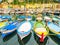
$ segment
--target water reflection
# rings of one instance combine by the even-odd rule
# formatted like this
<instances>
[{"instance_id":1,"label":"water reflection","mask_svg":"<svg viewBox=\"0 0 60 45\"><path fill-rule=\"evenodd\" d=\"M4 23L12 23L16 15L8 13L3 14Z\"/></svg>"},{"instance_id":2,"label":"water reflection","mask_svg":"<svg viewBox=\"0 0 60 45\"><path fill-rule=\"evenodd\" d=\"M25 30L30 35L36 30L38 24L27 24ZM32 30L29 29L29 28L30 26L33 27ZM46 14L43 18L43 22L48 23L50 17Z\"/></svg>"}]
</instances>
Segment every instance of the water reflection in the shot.
<instances>
[{"instance_id":1,"label":"water reflection","mask_svg":"<svg viewBox=\"0 0 60 45\"><path fill-rule=\"evenodd\" d=\"M24 45L30 40L32 33L29 34L29 35L21 40L20 36L18 34L18 42L21 44L19 45Z\"/></svg>"},{"instance_id":2,"label":"water reflection","mask_svg":"<svg viewBox=\"0 0 60 45\"><path fill-rule=\"evenodd\" d=\"M16 31L14 31L14 32L10 34L3 38L3 41L6 42L7 41L16 35Z\"/></svg>"},{"instance_id":3,"label":"water reflection","mask_svg":"<svg viewBox=\"0 0 60 45\"><path fill-rule=\"evenodd\" d=\"M53 42L57 43L55 45L57 44L60 45L60 39L55 36L53 36L51 35L51 36L49 36L51 38L51 40L48 37L45 38L44 42L42 43L39 41L39 38L34 32L34 35L33 35L34 37L32 37L32 38L36 39L34 41L36 41L37 45L53 45ZM30 33L28 36L23 39L22 42L21 39L19 37L17 38L18 39L18 41L20 43L20 45L24 45L28 43L30 39L32 40L31 38L32 33ZM14 38L14 36L17 34L16 31L9 35L7 36L3 40L5 42L6 42L13 37ZM19 18L20 14L18 15L18 14L16 14L17 18ZM13 15L15 16L14 14L12 14L12 17ZM29 45L33 45L31 43ZM0 37L1 37L1 34L0 34ZM33 43L36 44L33 42ZM7 15L7 14L6 14ZM34 17L35 18L35 17ZM34 20L34 19L33 19ZM1 39L1 38L0 38ZM12 40L13 41L13 40ZM10 43L10 42L9 42ZM52 43L51 42L52 42ZM8 43L7 43L8 44ZM11 44L10 45L11 45Z\"/></svg>"},{"instance_id":4,"label":"water reflection","mask_svg":"<svg viewBox=\"0 0 60 45\"><path fill-rule=\"evenodd\" d=\"M14 42L18 44L19 43L20 45L28 45L28 42L29 42L29 45L33 45L32 43L34 43L34 45L38 44L37 45L60 45L60 39L55 36L53 36L52 35L45 38L44 42L43 43L39 42L39 37L35 33L33 33L34 35L32 36L32 33L31 33L21 41L21 40L19 37L17 37L17 35L16 35L17 33L16 32L13 32L13 33L7 36L3 39L4 43L7 43L7 44L10 43L10 45L11 45L11 43L14 43ZM0 41L2 38L0 38ZM29 41L31 40L32 42ZM16 39L18 39L16 40ZM13 42L13 41L15 41ZM17 43L17 42L19 42ZM34 37L33 37L34 36ZM31 38L32 37L32 38ZM32 38L33 38L33 39ZM33 41L34 40L34 41ZM36 43L35 43L36 42Z\"/></svg>"},{"instance_id":5,"label":"water reflection","mask_svg":"<svg viewBox=\"0 0 60 45\"><path fill-rule=\"evenodd\" d=\"M56 44L60 45L60 39L58 37L54 36L50 36L50 37Z\"/></svg>"},{"instance_id":6,"label":"water reflection","mask_svg":"<svg viewBox=\"0 0 60 45\"><path fill-rule=\"evenodd\" d=\"M34 33L34 37L35 41L39 44L37 45L46 45L48 38L49 37L46 37L43 43L39 41L39 37Z\"/></svg>"}]
</instances>

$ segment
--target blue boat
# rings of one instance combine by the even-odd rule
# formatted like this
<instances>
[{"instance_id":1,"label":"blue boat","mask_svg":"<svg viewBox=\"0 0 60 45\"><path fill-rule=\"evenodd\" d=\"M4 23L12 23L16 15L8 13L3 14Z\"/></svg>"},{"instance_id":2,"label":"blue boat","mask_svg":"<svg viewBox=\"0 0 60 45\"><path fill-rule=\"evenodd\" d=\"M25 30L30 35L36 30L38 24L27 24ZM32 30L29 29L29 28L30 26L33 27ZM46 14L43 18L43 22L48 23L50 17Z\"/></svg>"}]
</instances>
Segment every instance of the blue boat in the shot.
<instances>
[{"instance_id":1,"label":"blue boat","mask_svg":"<svg viewBox=\"0 0 60 45\"><path fill-rule=\"evenodd\" d=\"M28 21L31 21L32 19L32 17L30 16L26 16L26 18L24 18Z\"/></svg>"},{"instance_id":2,"label":"blue boat","mask_svg":"<svg viewBox=\"0 0 60 45\"><path fill-rule=\"evenodd\" d=\"M1 17L3 18L1 19L6 20L6 18L9 22L11 20L12 16L10 15L5 15Z\"/></svg>"},{"instance_id":3,"label":"blue boat","mask_svg":"<svg viewBox=\"0 0 60 45\"><path fill-rule=\"evenodd\" d=\"M0 17L0 22L3 21L2 16L1 14Z\"/></svg>"},{"instance_id":4,"label":"blue boat","mask_svg":"<svg viewBox=\"0 0 60 45\"><path fill-rule=\"evenodd\" d=\"M4 16L0 15L0 30L1 32L1 28L2 28L7 25L9 24L7 20L1 18Z\"/></svg>"},{"instance_id":5,"label":"blue boat","mask_svg":"<svg viewBox=\"0 0 60 45\"><path fill-rule=\"evenodd\" d=\"M0 22L6 20L10 21L12 17L9 15L0 15Z\"/></svg>"},{"instance_id":6,"label":"blue boat","mask_svg":"<svg viewBox=\"0 0 60 45\"><path fill-rule=\"evenodd\" d=\"M16 30L18 25L18 22L13 22L3 28L1 32L2 34L2 36L3 38L10 34Z\"/></svg>"},{"instance_id":7,"label":"blue boat","mask_svg":"<svg viewBox=\"0 0 60 45\"><path fill-rule=\"evenodd\" d=\"M26 21L22 21L18 27L17 32L18 36L22 39L21 40L25 37L29 35L32 29L32 22L28 20ZM30 18L30 17L29 16L29 18Z\"/></svg>"},{"instance_id":8,"label":"blue boat","mask_svg":"<svg viewBox=\"0 0 60 45\"><path fill-rule=\"evenodd\" d=\"M18 20L22 21L25 20L26 16L24 15L22 15L18 17Z\"/></svg>"},{"instance_id":9,"label":"blue boat","mask_svg":"<svg viewBox=\"0 0 60 45\"><path fill-rule=\"evenodd\" d=\"M27 17L25 15L21 15L19 18L24 19Z\"/></svg>"},{"instance_id":10,"label":"blue boat","mask_svg":"<svg viewBox=\"0 0 60 45\"><path fill-rule=\"evenodd\" d=\"M10 19L12 17L9 15L5 15L1 18L6 19Z\"/></svg>"},{"instance_id":11,"label":"blue boat","mask_svg":"<svg viewBox=\"0 0 60 45\"><path fill-rule=\"evenodd\" d=\"M60 37L60 26L59 26L56 24L52 22L48 22L47 25L52 33L54 33L59 39Z\"/></svg>"}]
</instances>

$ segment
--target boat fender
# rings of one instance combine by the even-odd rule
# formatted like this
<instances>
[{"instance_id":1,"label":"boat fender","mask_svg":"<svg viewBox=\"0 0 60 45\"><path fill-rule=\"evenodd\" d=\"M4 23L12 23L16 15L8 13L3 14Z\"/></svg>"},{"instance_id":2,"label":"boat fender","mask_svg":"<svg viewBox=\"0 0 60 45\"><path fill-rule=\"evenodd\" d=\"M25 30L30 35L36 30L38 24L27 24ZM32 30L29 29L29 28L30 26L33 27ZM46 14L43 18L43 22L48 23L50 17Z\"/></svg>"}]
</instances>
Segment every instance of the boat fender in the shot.
<instances>
[{"instance_id":1,"label":"boat fender","mask_svg":"<svg viewBox=\"0 0 60 45\"><path fill-rule=\"evenodd\" d=\"M43 32L40 38L40 42L44 42L44 34Z\"/></svg>"}]
</instances>

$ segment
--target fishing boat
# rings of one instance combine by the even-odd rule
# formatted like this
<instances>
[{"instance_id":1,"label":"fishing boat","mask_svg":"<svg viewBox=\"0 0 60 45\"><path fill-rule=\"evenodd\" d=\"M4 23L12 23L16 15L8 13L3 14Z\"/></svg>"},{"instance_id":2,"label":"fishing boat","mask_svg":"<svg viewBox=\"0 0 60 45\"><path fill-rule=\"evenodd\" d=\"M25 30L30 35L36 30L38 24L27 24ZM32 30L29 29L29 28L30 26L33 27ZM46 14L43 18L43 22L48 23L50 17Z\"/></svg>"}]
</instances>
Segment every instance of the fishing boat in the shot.
<instances>
[{"instance_id":1,"label":"fishing boat","mask_svg":"<svg viewBox=\"0 0 60 45\"><path fill-rule=\"evenodd\" d=\"M48 22L49 20L50 22L51 18L47 16L46 17L45 15L44 20Z\"/></svg>"},{"instance_id":2,"label":"fishing boat","mask_svg":"<svg viewBox=\"0 0 60 45\"><path fill-rule=\"evenodd\" d=\"M26 17L25 15L22 15L18 17L19 22L20 21L24 21Z\"/></svg>"},{"instance_id":3,"label":"fishing boat","mask_svg":"<svg viewBox=\"0 0 60 45\"><path fill-rule=\"evenodd\" d=\"M8 24L8 22L0 22L0 29L2 28ZM1 31L1 30L0 30Z\"/></svg>"},{"instance_id":4,"label":"fishing boat","mask_svg":"<svg viewBox=\"0 0 60 45\"><path fill-rule=\"evenodd\" d=\"M27 20L26 21L22 21L19 26L17 30L17 33L21 40L30 34L30 33L32 29L32 22L30 21L30 17L25 19Z\"/></svg>"},{"instance_id":5,"label":"fishing boat","mask_svg":"<svg viewBox=\"0 0 60 45\"><path fill-rule=\"evenodd\" d=\"M20 10L22 9L15 9L16 13L18 14L22 14L24 13Z\"/></svg>"},{"instance_id":6,"label":"fishing boat","mask_svg":"<svg viewBox=\"0 0 60 45\"><path fill-rule=\"evenodd\" d=\"M27 16L25 19L28 21L31 21L32 19L32 17L31 16Z\"/></svg>"},{"instance_id":7,"label":"fishing boat","mask_svg":"<svg viewBox=\"0 0 60 45\"><path fill-rule=\"evenodd\" d=\"M0 29L7 25L8 25L8 22L6 21L2 21L4 22L0 22ZM0 31L1 31L2 30L0 30Z\"/></svg>"},{"instance_id":8,"label":"fishing boat","mask_svg":"<svg viewBox=\"0 0 60 45\"><path fill-rule=\"evenodd\" d=\"M54 13L54 15L52 19L55 21L58 21L60 18L60 14L59 10L55 10Z\"/></svg>"},{"instance_id":9,"label":"fishing boat","mask_svg":"<svg viewBox=\"0 0 60 45\"><path fill-rule=\"evenodd\" d=\"M52 22L48 22L47 25L52 33L58 37L59 39L60 37L60 26L59 26L56 24Z\"/></svg>"},{"instance_id":10,"label":"fishing boat","mask_svg":"<svg viewBox=\"0 0 60 45\"><path fill-rule=\"evenodd\" d=\"M41 17L37 17L37 20L39 21L35 22L34 27L34 31L39 38L40 38L40 42L44 42L45 37L48 35L49 31L47 30L47 26L46 28L42 21L42 18Z\"/></svg>"},{"instance_id":11,"label":"fishing boat","mask_svg":"<svg viewBox=\"0 0 60 45\"><path fill-rule=\"evenodd\" d=\"M13 17L9 15L0 15L0 22L8 22L8 23L13 20L11 18Z\"/></svg>"},{"instance_id":12,"label":"fishing boat","mask_svg":"<svg viewBox=\"0 0 60 45\"><path fill-rule=\"evenodd\" d=\"M11 15L5 15L5 13L2 17L3 21L4 20L10 21L12 17Z\"/></svg>"},{"instance_id":13,"label":"fishing boat","mask_svg":"<svg viewBox=\"0 0 60 45\"><path fill-rule=\"evenodd\" d=\"M7 36L16 30L18 25L18 24L17 20L16 22L13 22L1 29L2 37L3 38Z\"/></svg>"},{"instance_id":14,"label":"fishing boat","mask_svg":"<svg viewBox=\"0 0 60 45\"><path fill-rule=\"evenodd\" d=\"M52 20L54 22L59 21L59 18L55 17L53 17Z\"/></svg>"},{"instance_id":15,"label":"fishing boat","mask_svg":"<svg viewBox=\"0 0 60 45\"><path fill-rule=\"evenodd\" d=\"M60 18L56 17L53 17L52 20L52 22L60 26Z\"/></svg>"},{"instance_id":16,"label":"fishing boat","mask_svg":"<svg viewBox=\"0 0 60 45\"><path fill-rule=\"evenodd\" d=\"M0 17L0 22L3 21L2 16L1 14Z\"/></svg>"}]
</instances>

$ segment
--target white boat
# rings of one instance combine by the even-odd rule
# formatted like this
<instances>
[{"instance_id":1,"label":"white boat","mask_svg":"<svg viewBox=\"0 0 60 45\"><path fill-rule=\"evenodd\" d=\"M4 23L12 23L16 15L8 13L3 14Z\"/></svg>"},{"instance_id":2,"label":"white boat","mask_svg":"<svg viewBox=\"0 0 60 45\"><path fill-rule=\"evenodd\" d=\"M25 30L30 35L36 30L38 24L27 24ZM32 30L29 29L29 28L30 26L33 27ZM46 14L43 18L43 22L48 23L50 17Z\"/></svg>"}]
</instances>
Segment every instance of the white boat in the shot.
<instances>
[{"instance_id":1,"label":"white boat","mask_svg":"<svg viewBox=\"0 0 60 45\"><path fill-rule=\"evenodd\" d=\"M25 21L21 22L17 30L17 32L18 36L22 39L21 40L25 37L29 35L32 29L32 23L31 22L27 20L28 21ZM30 20L30 19L29 18L29 20Z\"/></svg>"},{"instance_id":2,"label":"white boat","mask_svg":"<svg viewBox=\"0 0 60 45\"><path fill-rule=\"evenodd\" d=\"M46 17L45 15L44 20L49 21L51 20L51 18L47 16Z\"/></svg>"}]
</instances>

